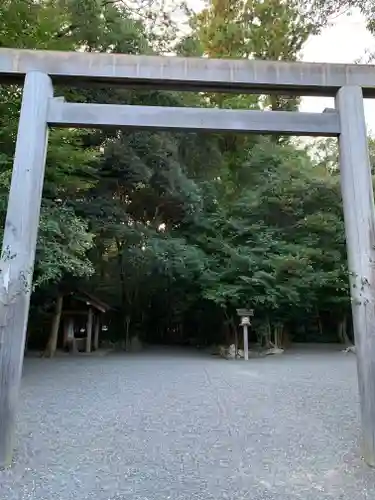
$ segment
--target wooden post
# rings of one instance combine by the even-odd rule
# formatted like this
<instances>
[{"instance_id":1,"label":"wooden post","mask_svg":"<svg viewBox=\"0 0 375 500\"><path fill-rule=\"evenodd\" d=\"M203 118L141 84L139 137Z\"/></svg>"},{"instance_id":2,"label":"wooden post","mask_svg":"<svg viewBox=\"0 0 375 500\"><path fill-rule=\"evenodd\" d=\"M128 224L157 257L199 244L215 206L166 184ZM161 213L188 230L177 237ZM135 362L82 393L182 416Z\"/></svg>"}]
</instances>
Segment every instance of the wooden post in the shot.
<instances>
[{"instance_id":1,"label":"wooden post","mask_svg":"<svg viewBox=\"0 0 375 500\"><path fill-rule=\"evenodd\" d=\"M98 313L96 317L94 335L94 348L96 352L99 348L99 341L100 323L100 313Z\"/></svg>"},{"instance_id":2,"label":"wooden post","mask_svg":"<svg viewBox=\"0 0 375 500\"><path fill-rule=\"evenodd\" d=\"M75 336L75 326L74 317L72 316L66 320L65 332L64 337L64 343L70 353L75 354L78 352L77 348Z\"/></svg>"},{"instance_id":3,"label":"wooden post","mask_svg":"<svg viewBox=\"0 0 375 500\"><path fill-rule=\"evenodd\" d=\"M375 220L374 199L364 111L362 89L356 86L345 86L337 93L336 106L340 115L340 162L341 180L350 280L353 320L356 347L363 439L363 455L369 466L375 466L375 273Z\"/></svg>"},{"instance_id":4,"label":"wooden post","mask_svg":"<svg viewBox=\"0 0 375 500\"><path fill-rule=\"evenodd\" d=\"M86 342L86 353L90 353L91 351L92 328L93 326L93 310L91 306L90 305L88 312L87 325L86 329L87 333Z\"/></svg>"},{"instance_id":5,"label":"wooden post","mask_svg":"<svg viewBox=\"0 0 375 500\"><path fill-rule=\"evenodd\" d=\"M249 358L248 339L248 328L247 324L245 324L243 325L244 347L244 359L247 361Z\"/></svg>"},{"instance_id":6,"label":"wooden post","mask_svg":"<svg viewBox=\"0 0 375 500\"><path fill-rule=\"evenodd\" d=\"M67 317L65 317L63 323L63 347L64 349L68 347L68 343L69 325L69 318Z\"/></svg>"},{"instance_id":7,"label":"wooden post","mask_svg":"<svg viewBox=\"0 0 375 500\"><path fill-rule=\"evenodd\" d=\"M36 244L44 175L48 132L47 123L47 111L49 99L53 97L53 89L49 76L39 72L31 72L26 75L20 116L13 171L8 203L0 265L0 467L9 465L12 459L16 412L24 352Z\"/></svg>"},{"instance_id":8,"label":"wooden post","mask_svg":"<svg viewBox=\"0 0 375 500\"><path fill-rule=\"evenodd\" d=\"M53 319L50 335L47 346L45 352L45 357L52 357L55 355L57 347L58 337L59 330L61 317L63 304L63 295L59 295L57 298L55 312Z\"/></svg>"}]
</instances>

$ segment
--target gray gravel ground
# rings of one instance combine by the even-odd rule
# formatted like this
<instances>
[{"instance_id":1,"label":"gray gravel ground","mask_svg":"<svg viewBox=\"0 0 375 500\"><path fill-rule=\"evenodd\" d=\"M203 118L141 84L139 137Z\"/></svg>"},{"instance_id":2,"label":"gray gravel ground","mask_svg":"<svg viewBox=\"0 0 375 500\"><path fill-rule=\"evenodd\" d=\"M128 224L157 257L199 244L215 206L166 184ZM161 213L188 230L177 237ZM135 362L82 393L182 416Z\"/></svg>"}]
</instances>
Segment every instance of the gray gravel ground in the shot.
<instances>
[{"instance_id":1,"label":"gray gravel ground","mask_svg":"<svg viewBox=\"0 0 375 500\"><path fill-rule=\"evenodd\" d=\"M165 350L133 355L112 355L105 357L60 358L53 360L27 359L24 376L16 458L12 469L0 472L0 500L11 500L248 500L358 500L375 498L375 472L365 466L360 457L355 356L335 352L293 351L281 357L243 361L227 361L187 351L183 352Z\"/></svg>"}]
</instances>

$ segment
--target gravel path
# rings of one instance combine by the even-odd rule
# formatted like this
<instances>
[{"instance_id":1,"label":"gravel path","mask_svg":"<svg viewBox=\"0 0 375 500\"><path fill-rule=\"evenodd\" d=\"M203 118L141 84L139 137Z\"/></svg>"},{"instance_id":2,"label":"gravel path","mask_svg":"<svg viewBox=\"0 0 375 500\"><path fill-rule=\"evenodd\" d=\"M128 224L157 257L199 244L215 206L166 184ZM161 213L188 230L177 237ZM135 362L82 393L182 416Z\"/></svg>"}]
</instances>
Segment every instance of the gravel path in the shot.
<instances>
[{"instance_id":1,"label":"gravel path","mask_svg":"<svg viewBox=\"0 0 375 500\"><path fill-rule=\"evenodd\" d=\"M0 500L268 500L358 500L375 498L375 472L364 465L359 456L355 357L337 352L297 351L275 358L240 361L228 361L193 353L166 350L131 356L115 355L104 357L59 358L53 361L28 359L25 367L18 433L18 447L13 468L0 473Z\"/></svg>"}]
</instances>

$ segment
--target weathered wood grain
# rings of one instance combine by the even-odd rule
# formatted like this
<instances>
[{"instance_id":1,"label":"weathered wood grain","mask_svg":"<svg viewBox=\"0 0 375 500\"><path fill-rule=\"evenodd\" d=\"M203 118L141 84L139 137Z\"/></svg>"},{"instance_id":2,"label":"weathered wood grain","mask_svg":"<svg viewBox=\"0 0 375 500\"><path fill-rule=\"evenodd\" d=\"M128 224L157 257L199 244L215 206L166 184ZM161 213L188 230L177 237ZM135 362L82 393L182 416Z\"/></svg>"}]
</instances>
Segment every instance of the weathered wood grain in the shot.
<instances>
[{"instance_id":1,"label":"weathered wood grain","mask_svg":"<svg viewBox=\"0 0 375 500\"><path fill-rule=\"evenodd\" d=\"M290 95L307 95L334 96L341 87L347 85L358 85L364 88L365 97L375 97L375 67L371 65L315 63L237 59L215 59L190 57L130 55L109 53L83 52L66 52L0 48L0 82L22 82L24 76L28 71L37 70L50 75L54 82L88 86L105 84L127 86L131 88L224 92L245 93L276 93Z\"/></svg>"},{"instance_id":2,"label":"weathered wood grain","mask_svg":"<svg viewBox=\"0 0 375 500\"><path fill-rule=\"evenodd\" d=\"M22 367L34 262L45 165L48 129L47 128L47 116L48 100L54 94L49 76L38 72L32 72L26 75L25 81L11 184L0 265L0 467L10 465L12 456L16 411Z\"/></svg>"},{"instance_id":3,"label":"weathered wood grain","mask_svg":"<svg viewBox=\"0 0 375 500\"><path fill-rule=\"evenodd\" d=\"M375 266L375 218L374 199L362 91L360 87L348 86L342 88L338 93L336 101L340 116L341 135L339 140L340 146L340 161L341 181L350 276L351 294L354 330L357 356L358 375L363 435L363 455L368 465L375 466Z\"/></svg>"}]
</instances>

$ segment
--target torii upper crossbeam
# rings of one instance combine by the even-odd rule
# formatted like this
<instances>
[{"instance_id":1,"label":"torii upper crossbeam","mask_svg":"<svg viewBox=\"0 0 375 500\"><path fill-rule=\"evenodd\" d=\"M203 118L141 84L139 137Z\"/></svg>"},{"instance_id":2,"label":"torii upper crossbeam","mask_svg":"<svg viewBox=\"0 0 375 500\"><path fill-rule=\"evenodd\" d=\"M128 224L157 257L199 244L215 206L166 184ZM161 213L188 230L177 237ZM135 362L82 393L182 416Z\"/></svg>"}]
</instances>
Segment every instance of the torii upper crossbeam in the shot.
<instances>
[{"instance_id":1,"label":"torii upper crossbeam","mask_svg":"<svg viewBox=\"0 0 375 500\"><path fill-rule=\"evenodd\" d=\"M108 85L117 84L134 87L171 90L209 91L247 93L284 93L291 95L335 96L340 88L347 85L356 85L361 87L365 97L375 98L375 67L369 65L312 63L238 60L198 58L112 54L107 53L67 52L24 50L1 48L0 53L0 82L21 82L28 71L39 71L49 75L55 83L72 83L76 85L91 85L101 83Z\"/></svg>"}]
</instances>

